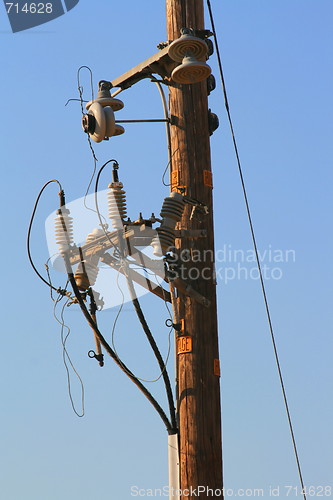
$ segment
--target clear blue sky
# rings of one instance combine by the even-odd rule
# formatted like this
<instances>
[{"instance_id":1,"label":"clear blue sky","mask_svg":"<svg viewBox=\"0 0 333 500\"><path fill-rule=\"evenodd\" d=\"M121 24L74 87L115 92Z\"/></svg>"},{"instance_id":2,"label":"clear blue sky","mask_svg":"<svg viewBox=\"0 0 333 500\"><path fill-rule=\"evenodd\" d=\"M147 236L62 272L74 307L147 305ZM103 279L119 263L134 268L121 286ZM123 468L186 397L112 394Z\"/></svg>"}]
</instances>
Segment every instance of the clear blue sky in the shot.
<instances>
[{"instance_id":1,"label":"clear blue sky","mask_svg":"<svg viewBox=\"0 0 333 500\"><path fill-rule=\"evenodd\" d=\"M165 429L145 399L110 360L102 370L86 353L94 346L92 336L80 313L72 308L66 311L66 322L73 328L67 347L85 384L85 418L76 417L70 406L58 324L53 317L53 307L48 291L29 267L24 243L32 206L41 186L52 177L61 180L69 202L84 195L94 164L80 124L81 114L78 102L63 107L68 98L77 98L77 67L87 65L93 69L95 88L99 79L113 79L155 52L157 44L166 39L164 1L126 2L81 0L72 11L46 25L12 35L4 6L0 7L1 70L2 256L2 340L1 344L0 453L1 497L7 500L100 500L130 498L130 487L159 488L167 484L167 439ZM282 278L267 280L267 291L306 485L333 486L332 249L332 29L333 3L328 0L226 0L213 2L231 108L260 250L294 250L295 261L266 264L281 269ZM285 485L299 486L294 457L258 281L254 279L223 280L225 267L237 267L238 263L221 262L218 286L223 415L223 445L226 488L263 488L268 499L269 486L280 487L280 498L287 498ZM113 156L120 162L130 215L157 213L167 192L160 181L167 159L164 124L127 126L125 135L95 146L100 165ZM214 175L216 249L252 250L250 235L219 84L209 99L212 110L220 116L220 127L211 138ZM144 378L153 378L159 373L131 309L127 304L119 319L116 334L117 347L131 367ZM145 80L122 94L124 119L163 116L156 88ZM43 221L57 207L57 188L51 187L42 200L34 228L32 247L35 260L42 272L47 256ZM166 309L156 298L147 296L141 301L164 354L167 349ZM116 312L112 309L101 314L101 328L109 337ZM151 389L165 406L162 384L153 384ZM89 75L82 73L84 97L89 98ZM73 377L73 395L79 408L80 389ZM209 62L218 78L216 61L213 55ZM110 179L106 173L101 182L103 190Z\"/></svg>"}]
</instances>

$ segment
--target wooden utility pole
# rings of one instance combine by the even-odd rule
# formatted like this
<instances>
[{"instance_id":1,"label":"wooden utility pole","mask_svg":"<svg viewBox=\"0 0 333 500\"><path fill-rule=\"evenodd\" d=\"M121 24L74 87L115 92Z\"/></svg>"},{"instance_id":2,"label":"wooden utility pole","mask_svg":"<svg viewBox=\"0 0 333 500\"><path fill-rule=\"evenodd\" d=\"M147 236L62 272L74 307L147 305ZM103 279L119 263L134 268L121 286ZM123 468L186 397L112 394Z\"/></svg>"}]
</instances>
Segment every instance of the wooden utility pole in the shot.
<instances>
[{"instance_id":1,"label":"wooden utility pole","mask_svg":"<svg viewBox=\"0 0 333 500\"><path fill-rule=\"evenodd\" d=\"M191 238L177 239L178 263L182 270L182 278L211 302L208 308L190 297L181 294L177 300L179 317L184 320L184 329L182 333L192 337L192 351L178 354L177 372L178 384L178 407L180 438L180 489L200 492L199 498L215 498L210 490L222 490L222 457L220 391L216 296L216 284L214 274L214 239L212 197L212 188L208 115L207 85L206 81L193 84L174 84L170 86L169 103L172 120L171 133L172 155L171 180L174 191L180 186L185 186L187 196L199 201L209 209L207 214L188 205L179 226L180 229L193 230L203 229L207 231L207 237L195 239ZM181 28L204 29L204 15L203 0L166 0L167 26L168 41L172 41L179 38Z\"/></svg>"}]
</instances>

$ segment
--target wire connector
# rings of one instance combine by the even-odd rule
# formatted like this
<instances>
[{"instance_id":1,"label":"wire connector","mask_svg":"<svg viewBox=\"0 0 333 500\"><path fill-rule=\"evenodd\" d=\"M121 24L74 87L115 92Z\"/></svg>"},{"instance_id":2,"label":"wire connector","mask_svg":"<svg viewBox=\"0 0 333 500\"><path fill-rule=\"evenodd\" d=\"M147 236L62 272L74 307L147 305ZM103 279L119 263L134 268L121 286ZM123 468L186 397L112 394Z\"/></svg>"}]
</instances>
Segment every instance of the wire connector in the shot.
<instances>
[{"instance_id":1,"label":"wire connector","mask_svg":"<svg viewBox=\"0 0 333 500\"><path fill-rule=\"evenodd\" d=\"M88 357L92 359L94 358L98 361L100 366L103 367L104 365L104 354L96 354L95 351L91 350L89 351L88 352Z\"/></svg>"}]
</instances>

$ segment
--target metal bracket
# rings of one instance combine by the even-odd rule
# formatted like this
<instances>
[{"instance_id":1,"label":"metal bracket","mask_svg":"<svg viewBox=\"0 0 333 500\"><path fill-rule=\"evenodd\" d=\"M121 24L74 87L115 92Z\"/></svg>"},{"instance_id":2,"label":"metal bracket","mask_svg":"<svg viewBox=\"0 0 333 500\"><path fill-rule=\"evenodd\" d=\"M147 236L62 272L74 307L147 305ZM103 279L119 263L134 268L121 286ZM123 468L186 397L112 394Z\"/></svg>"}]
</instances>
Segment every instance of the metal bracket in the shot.
<instances>
[{"instance_id":1,"label":"metal bracket","mask_svg":"<svg viewBox=\"0 0 333 500\"><path fill-rule=\"evenodd\" d=\"M171 303L171 297L170 292L165 289L161 286L157 285L146 277L129 268L127 271L129 278L159 297L166 301ZM125 274L124 269L120 266L118 261L111 256L111 255L107 253L103 255L101 260L106 264L120 272L120 273Z\"/></svg>"},{"instance_id":2,"label":"metal bracket","mask_svg":"<svg viewBox=\"0 0 333 500\"><path fill-rule=\"evenodd\" d=\"M165 122L169 123L172 121L169 119L133 119L131 120L117 120L114 122L119 123L156 123Z\"/></svg>"},{"instance_id":3,"label":"metal bracket","mask_svg":"<svg viewBox=\"0 0 333 500\"><path fill-rule=\"evenodd\" d=\"M211 304L210 300L205 297L198 292L190 285L185 282L180 278L176 278L174 279L170 280L175 287L183 294L187 296L191 297L197 302L201 304L206 307L209 307Z\"/></svg>"},{"instance_id":4,"label":"metal bracket","mask_svg":"<svg viewBox=\"0 0 333 500\"><path fill-rule=\"evenodd\" d=\"M196 238L208 237L207 236L207 230L204 229L200 230L190 230L182 229L180 230L175 230L175 237L178 238L186 237L195 239Z\"/></svg>"},{"instance_id":5,"label":"metal bracket","mask_svg":"<svg viewBox=\"0 0 333 500\"><path fill-rule=\"evenodd\" d=\"M172 71L175 68L176 64L168 55L168 46L139 64L122 75L111 81L113 87L119 87L124 90L130 87L134 84L143 79L149 77L154 73L160 75L164 79L169 79Z\"/></svg>"}]
</instances>

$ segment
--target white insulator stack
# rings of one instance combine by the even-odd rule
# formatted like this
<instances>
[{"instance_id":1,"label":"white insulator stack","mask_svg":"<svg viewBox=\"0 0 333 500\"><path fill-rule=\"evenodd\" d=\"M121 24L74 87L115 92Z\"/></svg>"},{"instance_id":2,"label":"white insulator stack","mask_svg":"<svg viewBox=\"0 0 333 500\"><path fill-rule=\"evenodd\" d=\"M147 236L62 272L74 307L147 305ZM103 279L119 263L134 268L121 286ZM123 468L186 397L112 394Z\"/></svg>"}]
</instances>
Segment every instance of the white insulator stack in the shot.
<instances>
[{"instance_id":1,"label":"white insulator stack","mask_svg":"<svg viewBox=\"0 0 333 500\"><path fill-rule=\"evenodd\" d=\"M126 196L126 192L122 189L124 185L120 182L114 182L109 185L108 201L109 213L109 217L113 225L114 229L122 229L125 219L127 215Z\"/></svg>"},{"instance_id":2,"label":"white insulator stack","mask_svg":"<svg viewBox=\"0 0 333 500\"><path fill-rule=\"evenodd\" d=\"M178 221L180 221L183 213L185 204L183 196L177 192L172 192L169 197L165 198L163 204L160 214L163 219L161 225L157 228L158 236L154 237L151 244L154 250L153 253L157 256L161 256L166 254L170 248L174 247L175 241L175 228Z\"/></svg>"},{"instance_id":3,"label":"white insulator stack","mask_svg":"<svg viewBox=\"0 0 333 500\"><path fill-rule=\"evenodd\" d=\"M171 43L168 50L169 57L173 60L182 63L174 69L171 75L172 80L178 83L191 84L202 81L208 78L211 73L211 69L205 62L208 51L208 46L205 41L188 33L184 33L182 36Z\"/></svg>"},{"instance_id":4,"label":"white insulator stack","mask_svg":"<svg viewBox=\"0 0 333 500\"><path fill-rule=\"evenodd\" d=\"M82 117L82 126L84 131L89 134L92 140L98 143L110 137L120 135L124 133L125 129L115 121L115 112L125 107L122 101L111 96L110 89L111 91L112 86L111 82L101 81L99 84L99 90L96 99L88 102L86 106L88 113Z\"/></svg>"},{"instance_id":5,"label":"white insulator stack","mask_svg":"<svg viewBox=\"0 0 333 500\"><path fill-rule=\"evenodd\" d=\"M55 237L58 248L61 255L65 254L73 243L73 219L69 214L69 210L63 207L57 211L57 215L55 219Z\"/></svg>"},{"instance_id":6,"label":"white insulator stack","mask_svg":"<svg viewBox=\"0 0 333 500\"><path fill-rule=\"evenodd\" d=\"M96 282L99 271L98 265L100 256L97 252L82 262L80 262L75 273L74 277L77 285L80 291L84 291L93 286ZM95 229L87 236L86 243L90 243L96 240L100 236L105 233L100 229Z\"/></svg>"}]
</instances>

